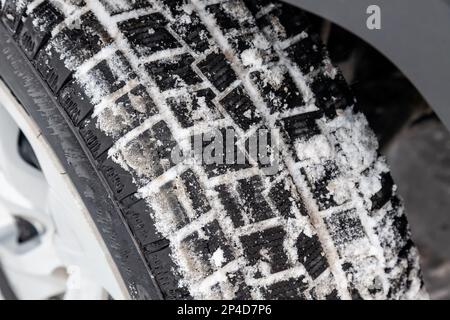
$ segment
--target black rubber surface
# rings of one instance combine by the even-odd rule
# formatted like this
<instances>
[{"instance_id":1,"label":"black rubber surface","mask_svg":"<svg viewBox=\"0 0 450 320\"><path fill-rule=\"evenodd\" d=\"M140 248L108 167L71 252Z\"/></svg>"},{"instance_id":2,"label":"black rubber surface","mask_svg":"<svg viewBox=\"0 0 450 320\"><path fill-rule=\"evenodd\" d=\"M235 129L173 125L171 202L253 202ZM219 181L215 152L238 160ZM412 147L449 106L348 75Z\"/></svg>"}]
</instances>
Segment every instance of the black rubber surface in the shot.
<instances>
[{"instance_id":1,"label":"black rubber surface","mask_svg":"<svg viewBox=\"0 0 450 320\"><path fill-rule=\"evenodd\" d=\"M301 11L275 1L140 1L122 1L118 4L105 0L88 2L64 0L74 7L73 11L64 13L53 1L44 1L28 14L21 1L9 1L2 10L0 29L0 75L43 132L80 193L120 271L133 299L182 299L199 298L278 299L397 298L415 296L420 290L420 277L415 249L412 245L393 183L375 152L376 145L362 118L351 110L354 100L342 76L332 70L323 47ZM260 164L253 165L249 155L245 164L199 164L183 167L173 161L171 152L187 138L208 134L207 125L219 130L221 121L233 129L236 139L244 140L244 149L250 149L249 136L253 129L280 129L282 136L282 163L273 176L264 177ZM324 139L334 151L317 159L301 149ZM355 181L351 197L343 200L339 188L330 188L340 180ZM360 185L372 179L381 185L374 190ZM261 56L260 66L250 67L258 60L245 58L255 53ZM352 165L359 156L363 165ZM359 246L367 247L367 251L354 250ZM362 148L356 156L351 148ZM352 127L359 128L361 132L351 133ZM345 127L333 127L340 121Z\"/></svg>"}]
</instances>

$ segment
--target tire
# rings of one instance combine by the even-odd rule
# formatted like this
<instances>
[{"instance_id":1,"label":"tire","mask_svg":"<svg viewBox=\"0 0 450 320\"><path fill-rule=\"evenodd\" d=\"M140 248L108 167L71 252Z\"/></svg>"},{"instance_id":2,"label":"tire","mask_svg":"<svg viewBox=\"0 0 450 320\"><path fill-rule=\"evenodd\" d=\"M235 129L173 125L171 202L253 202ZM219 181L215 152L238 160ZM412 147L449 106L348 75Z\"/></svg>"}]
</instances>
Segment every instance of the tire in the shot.
<instances>
[{"instance_id":1,"label":"tire","mask_svg":"<svg viewBox=\"0 0 450 320\"><path fill-rule=\"evenodd\" d=\"M3 3L0 27L0 76L41 129L73 181L114 259L133 299L400 299L425 297L416 250L412 242L401 202L384 160L377 153L377 142L341 75L331 64L323 47L300 10L277 1L263 0L200 1L90 0L33 1L11 0ZM247 150L247 163L219 165L173 160L173 149L189 154L193 137L232 127L238 147ZM250 157L250 134L264 128L280 132L270 142L271 152L278 146L280 157L276 172L267 174L261 164Z\"/></svg>"}]
</instances>

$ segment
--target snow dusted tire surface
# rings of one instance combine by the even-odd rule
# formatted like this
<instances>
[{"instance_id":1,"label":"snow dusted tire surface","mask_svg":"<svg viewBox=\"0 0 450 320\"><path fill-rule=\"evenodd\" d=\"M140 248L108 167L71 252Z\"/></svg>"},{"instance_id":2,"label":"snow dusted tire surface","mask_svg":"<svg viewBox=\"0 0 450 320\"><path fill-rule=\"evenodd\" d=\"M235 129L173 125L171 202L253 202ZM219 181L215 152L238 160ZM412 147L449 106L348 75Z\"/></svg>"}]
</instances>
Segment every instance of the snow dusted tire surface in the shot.
<instances>
[{"instance_id":1,"label":"snow dusted tire surface","mask_svg":"<svg viewBox=\"0 0 450 320\"><path fill-rule=\"evenodd\" d=\"M93 169L90 175L68 172L78 184L98 184L94 198L83 195L92 206L91 213L112 253L132 298L179 299L396 299L424 297L417 252L410 238L407 222L386 164L377 152L377 142L363 115L357 112L354 99L341 75L331 64L323 47L300 10L277 1L265 0L147 0L2 0L1 25L2 52L0 74L33 117L36 113L51 143L56 136L73 136L72 147L63 151L68 167L80 161L74 154L83 154ZM232 129L235 145L246 157L244 164L209 164L192 161L173 161L173 149L189 155L194 136ZM251 136L261 128L280 132L269 142L269 149L278 150L281 159L271 174L249 152ZM34 111L28 84L37 76L58 112ZM23 59L25 66L17 66L14 59Z\"/></svg>"}]
</instances>

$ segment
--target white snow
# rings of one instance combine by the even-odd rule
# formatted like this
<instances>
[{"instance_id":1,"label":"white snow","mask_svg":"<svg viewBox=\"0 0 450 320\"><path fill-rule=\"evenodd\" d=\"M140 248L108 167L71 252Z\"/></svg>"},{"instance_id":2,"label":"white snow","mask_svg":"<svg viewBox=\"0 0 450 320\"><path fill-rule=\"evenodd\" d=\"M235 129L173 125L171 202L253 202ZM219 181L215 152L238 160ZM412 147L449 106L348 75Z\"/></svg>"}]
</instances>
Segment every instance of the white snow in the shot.
<instances>
[{"instance_id":1,"label":"white snow","mask_svg":"<svg viewBox=\"0 0 450 320\"><path fill-rule=\"evenodd\" d=\"M218 268L222 267L222 266L225 261L224 253L222 249L220 248L213 253L211 258L213 262L214 265Z\"/></svg>"}]
</instances>

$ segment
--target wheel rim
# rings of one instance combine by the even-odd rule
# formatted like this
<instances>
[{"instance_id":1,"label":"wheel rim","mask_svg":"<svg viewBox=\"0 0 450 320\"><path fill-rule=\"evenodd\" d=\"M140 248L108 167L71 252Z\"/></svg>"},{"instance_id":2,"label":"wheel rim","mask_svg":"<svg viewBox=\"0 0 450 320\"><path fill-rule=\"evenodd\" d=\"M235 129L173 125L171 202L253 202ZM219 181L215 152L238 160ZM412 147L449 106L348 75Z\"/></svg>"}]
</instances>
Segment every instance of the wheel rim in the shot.
<instances>
[{"instance_id":1,"label":"wheel rim","mask_svg":"<svg viewBox=\"0 0 450 320\"><path fill-rule=\"evenodd\" d=\"M0 81L0 168L0 262L1 266L0 283L4 298L35 299L51 299L55 298L74 299L104 299L110 296L115 299L127 298L126 289L108 252L73 185L37 127L14 98L4 84ZM26 151L31 158L24 157L23 150L19 146L21 131L28 140L39 164L33 162L30 150Z\"/></svg>"}]
</instances>

